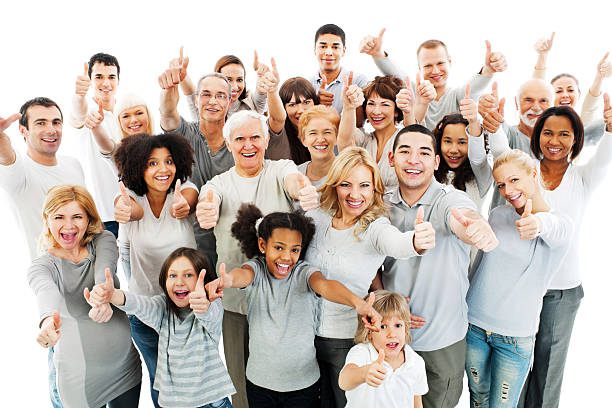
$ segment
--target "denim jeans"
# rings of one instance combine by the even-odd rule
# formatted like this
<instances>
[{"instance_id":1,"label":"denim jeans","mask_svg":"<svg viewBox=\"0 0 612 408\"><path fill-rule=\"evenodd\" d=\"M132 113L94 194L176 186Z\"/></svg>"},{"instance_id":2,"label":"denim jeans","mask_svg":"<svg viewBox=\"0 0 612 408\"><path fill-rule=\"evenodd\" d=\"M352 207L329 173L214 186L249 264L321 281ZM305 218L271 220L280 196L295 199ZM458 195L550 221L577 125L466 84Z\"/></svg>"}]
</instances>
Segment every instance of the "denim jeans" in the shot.
<instances>
[{"instance_id":1,"label":"denim jeans","mask_svg":"<svg viewBox=\"0 0 612 408\"><path fill-rule=\"evenodd\" d=\"M155 407L159 408L158 401L158 391L153 389L153 385L155 377L157 362L157 354L159 337L156 331L142 322L135 315L129 315L129 320L131 329L132 337L143 358L148 370L150 382L150 390L152 401Z\"/></svg>"},{"instance_id":2,"label":"denim jeans","mask_svg":"<svg viewBox=\"0 0 612 408\"><path fill-rule=\"evenodd\" d=\"M129 283L131 275L130 252L130 248L128 247L121 247L120 245L119 250L119 256L126 280Z\"/></svg>"},{"instance_id":3,"label":"denim jeans","mask_svg":"<svg viewBox=\"0 0 612 408\"><path fill-rule=\"evenodd\" d=\"M63 408L63 405L60 399L57 386L57 374L53 359L54 353L54 347L49 348L48 356L49 394L52 408Z\"/></svg>"},{"instance_id":4,"label":"denim jeans","mask_svg":"<svg viewBox=\"0 0 612 408\"><path fill-rule=\"evenodd\" d=\"M112 233L115 237L116 240L118 237L118 222L116 221L106 221L108 222L103 222L105 229Z\"/></svg>"},{"instance_id":5,"label":"denim jeans","mask_svg":"<svg viewBox=\"0 0 612 408\"><path fill-rule=\"evenodd\" d=\"M467 345L466 360L465 364L470 394L470 407L475 408L516 407L521 391L529 370L534 346L534 336L522 337L516 337L506 336L486 331L470 323L466 337Z\"/></svg>"},{"instance_id":6,"label":"denim jeans","mask_svg":"<svg viewBox=\"0 0 612 408\"><path fill-rule=\"evenodd\" d=\"M228 397L225 397L224 399L208 404L199 408L232 408L232 405Z\"/></svg>"}]
</instances>

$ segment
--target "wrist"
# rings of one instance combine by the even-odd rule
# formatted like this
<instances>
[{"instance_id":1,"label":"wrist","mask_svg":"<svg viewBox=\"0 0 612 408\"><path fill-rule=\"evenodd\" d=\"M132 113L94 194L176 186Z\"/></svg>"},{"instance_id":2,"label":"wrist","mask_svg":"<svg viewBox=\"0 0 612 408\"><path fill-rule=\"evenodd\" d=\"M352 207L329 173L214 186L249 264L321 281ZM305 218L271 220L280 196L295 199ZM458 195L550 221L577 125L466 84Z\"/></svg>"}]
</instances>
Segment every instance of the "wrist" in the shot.
<instances>
[{"instance_id":1,"label":"wrist","mask_svg":"<svg viewBox=\"0 0 612 408\"><path fill-rule=\"evenodd\" d=\"M495 71L492 69L487 65L486 65L481 69L480 74L483 76L491 78L493 75Z\"/></svg>"},{"instance_id":2,"label":"wrist","mask_svg":"<svg viewBox=\"0 0 612 408\"><path fill-rule=\"evenodd\" d=\"M388 55L385 51L380 50L372 55L373 59L377 60L380 59L386 58Z\"/></svg>"}]
</instances>

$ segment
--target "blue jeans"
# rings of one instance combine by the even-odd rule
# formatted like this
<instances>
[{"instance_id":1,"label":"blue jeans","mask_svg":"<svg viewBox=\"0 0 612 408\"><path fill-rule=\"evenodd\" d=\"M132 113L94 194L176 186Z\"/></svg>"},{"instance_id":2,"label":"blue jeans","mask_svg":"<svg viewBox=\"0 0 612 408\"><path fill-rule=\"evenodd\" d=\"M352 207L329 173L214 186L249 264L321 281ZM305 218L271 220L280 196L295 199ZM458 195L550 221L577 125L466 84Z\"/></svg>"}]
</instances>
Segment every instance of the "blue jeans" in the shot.
<instances>
[{"instance_id":1,"label":"blue jeans","mask_svg":"<svg viewBox=\"0 0 612 408\"><path fill-rule=\"evenodd\" d=\"M522 337L516 337L506 336L486 331L477 326L470 324L468 330L466 338L467 345L466 360L466 369L470 394L470 407L476 408L516 407L521 391L529 370L534 346L534 336Z\"/></svg>"},{"instance_id":2,"label":"blue jeans","mask_svg":"<svg viewBox=\"0 0 612 408\"><path fill-rule=\"evenodd\" d=\"M106 221L108 222L103 222L105 229L112 233L115 237L116 240L118 237L118 222L116 221Z\"/></svg>"},{"instance_id":3,"label":"blue jeans","mask_svg":"<svg viewBox=\"0 0 612 408\"><path fill-rule=\"evenodd\" d=\"M130 252L130 248L128 247L119 247L119 256L124 273L125 276L128 283L129 284L130 279L131 275Z\"/></svg>"},{"instance_id":4,"label":"blue jeans","mask_svg":"<svg viewBox=\"0 0 612 408\"><path fill-rule=\"evenodd\" d=\"M208 404L199 408L232 408L232 405L228 397L225 397L224 399Z\"/></svg>"},{"instance_id":5,"label":"blue jeans","mask_svg":"<svg viewBox=\"0 0 612 408\"><path fill-rule=\"evenodd\" d=\"M150 390L152 401L155 407L159 408L158 401L158 391L153 389L153 385L155 377L157 362L157 354L159 337L156 331L142 322L135 315L129 315L129 320L131 329L132 337L142 356L147 367L150 381Z\"/></svg>"},{"instance_id":6,"label":"blue jeans","mask_svg":"<svg viewBox=\"0 0 612 408\"><path fill-rule=\"evenodd\" d=\"M63 408L63 405L60 399L57 386L57 374L53 359L54 353L54 347L49 347L48 358L49 382L49 393L51 404L53 408Z\"/></svg>"}]
</instances>

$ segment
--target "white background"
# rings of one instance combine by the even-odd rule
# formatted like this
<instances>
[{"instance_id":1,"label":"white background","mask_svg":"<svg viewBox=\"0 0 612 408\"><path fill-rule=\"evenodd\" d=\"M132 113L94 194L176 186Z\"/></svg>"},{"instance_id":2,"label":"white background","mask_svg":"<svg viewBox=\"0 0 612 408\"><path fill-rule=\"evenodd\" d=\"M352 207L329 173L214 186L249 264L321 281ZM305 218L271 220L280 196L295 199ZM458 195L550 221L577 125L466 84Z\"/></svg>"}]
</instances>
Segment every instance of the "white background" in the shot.
<instances>
[{"instance_id":1,"label":"white background","mask_svg":"<svg viewBox=\"0 0 612 408\"><path fill-rule=\"evenodd\" d=\"M555 2L548 6L533 1L495 2L466 2L444 1L421 3L374 1L316 2L193 2L169 1L160 3L125 1L88 2L7 1L2 7L0 30L0 117L16 113L23 102L35 96L48 96L60 104L66 117L69 113L75 79L90 56L98 51L116 55L121 65L120 91L137 93L145 97L152 111L157 116L159 91L157 77L183 44L190 59L189 72L194 79L211 70L219 56L232 53L242 58L248 70L247 86L254 88L254 74L250 68L253 50L257 49L263 62L275 56L282 81L291 76L311 76L318 68L313 52L314 31L324 23L334 22L347 32L347 53L342 65L372 77L378 73L370 57L358 53L358 41L366 34L377 34L382 26L387 28L384 48L413 79L416 68L415 48L425 39L436 38L446 42L452 58L451 84L461 84L482 66L485 50L484 39L490 40L494 49L504 52L510 65L507 72L496 75L501 94L511 100L521 82L529 78L536 59L532 46L536 39L556 31L555 43L548 62L549 78L560 72L571 72L580 79L583 92L587 90L594 76L597 62L612 46L609 13L600 8L605 2ZM583 225L582 248L582 273L585 296L577 318L565 372L561 406L608 406L611 358L608 340L612 331L609 326L611 269L604 251L609 250L605 238L611 226L608 207L611 197L609 175L592 200ZM4 325L0 337L3 368L0 378L3 406L48 407L46 353L35 341L38 321L34 298L24 278L29 261L24 240L15 221L8 196L0 188L0 251L4 291L0 301ZM71 154L74 135L66 120L61 154ZM15 124L7 130L15 148L23 151L24 144ZM512 104L506 104L506 118L512 125L519 121ZM149 407L148 382L143 382L143 407ZM468 406L466 387L460 406ZM185 105L181 102L180 111L187 116ZM603 90L612 91L609 80Z\"/></svg>"}]
</instances>

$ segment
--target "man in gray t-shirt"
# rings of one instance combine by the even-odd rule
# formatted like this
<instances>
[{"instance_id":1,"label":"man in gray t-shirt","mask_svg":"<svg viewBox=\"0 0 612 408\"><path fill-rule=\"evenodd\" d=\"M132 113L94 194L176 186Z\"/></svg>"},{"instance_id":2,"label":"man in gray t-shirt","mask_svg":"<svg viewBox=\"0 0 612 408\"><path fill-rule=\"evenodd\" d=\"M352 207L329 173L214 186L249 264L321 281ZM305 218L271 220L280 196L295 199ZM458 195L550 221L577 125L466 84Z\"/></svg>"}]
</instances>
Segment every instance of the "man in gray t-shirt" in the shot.
<instances>
[{"instance_id":1,"label":"man in gray t-shirt","mask_svg":"<svg viewBox=\"0 0 612 408\"><path fill-rule=\"evenodd\" d=\"M477 212L476 206L465 193L437 182L433 176L440 160L435 150L435 140L433 134L422 125L411 125L398 132L389 160L398 178L399 186L388 198L391 223L402 231L414 229L416 216L419 206L424 208L424 217L421 222L431 222L436 232L436 246L421 257L402 260L389 259L385 262L382 280L384 288L410 297L411 311L425 319L426 323L422 328L414 329L411 347L425 360L429 391L423 398L423 407L453 407L458 403L461 393L466 350L465 335L467 331L467 306L465 299L468 287L469 250L471 244L484 251L489 251L497 246L497 240L490 226Z\"/></svg>"}]
</instances>

